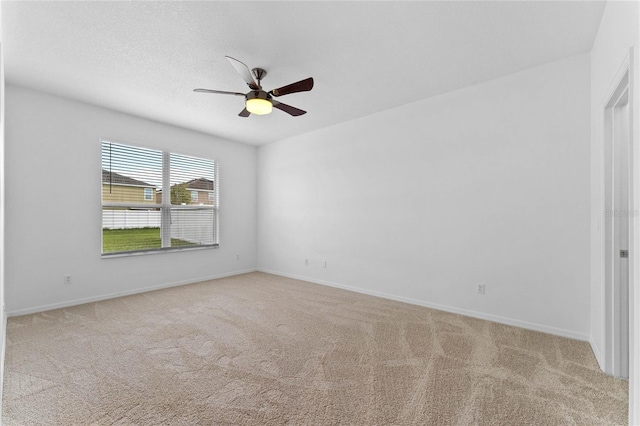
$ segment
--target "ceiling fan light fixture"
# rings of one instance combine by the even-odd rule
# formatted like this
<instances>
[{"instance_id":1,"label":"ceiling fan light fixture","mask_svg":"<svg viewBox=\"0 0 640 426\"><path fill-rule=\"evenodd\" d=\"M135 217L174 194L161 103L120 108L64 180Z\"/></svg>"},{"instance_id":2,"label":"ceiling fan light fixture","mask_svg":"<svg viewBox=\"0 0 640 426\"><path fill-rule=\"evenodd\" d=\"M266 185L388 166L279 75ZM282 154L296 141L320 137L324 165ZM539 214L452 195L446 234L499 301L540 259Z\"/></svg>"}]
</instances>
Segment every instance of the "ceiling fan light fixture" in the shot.
<instances>
[{"instance_id":1,"label":"ceiling fan light fixture","mask_svg":"<svg viewBox=\"0 0 640 426\"><path fill-rule=\"evenodd\" d=\"M256 98L246 99L246 108L250 113L258 115L264 115L268 114L272 112L273 105L270 101L266 99Z\"/></svg>"}]
</instances>

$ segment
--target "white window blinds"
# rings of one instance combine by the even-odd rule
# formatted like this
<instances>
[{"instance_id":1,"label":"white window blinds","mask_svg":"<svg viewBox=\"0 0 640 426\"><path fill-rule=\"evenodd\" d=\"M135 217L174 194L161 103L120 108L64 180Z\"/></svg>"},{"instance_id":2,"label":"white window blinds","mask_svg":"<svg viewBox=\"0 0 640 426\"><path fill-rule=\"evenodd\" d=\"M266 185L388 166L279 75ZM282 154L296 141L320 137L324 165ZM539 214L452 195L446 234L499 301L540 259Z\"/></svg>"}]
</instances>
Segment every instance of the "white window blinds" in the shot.
<instances>
[{"instance_id":1,"label":"white window blinds","mask_svg":"<svg viewBox=\"0 0 640 426\"><path fill-rule=\"evenodd\" d=\"M218 184L216 164L213 160L182 155L169 152L111 142L102 141L102 255L202 247L214 247L218 245Z\"/></svg>"}]
</instances>

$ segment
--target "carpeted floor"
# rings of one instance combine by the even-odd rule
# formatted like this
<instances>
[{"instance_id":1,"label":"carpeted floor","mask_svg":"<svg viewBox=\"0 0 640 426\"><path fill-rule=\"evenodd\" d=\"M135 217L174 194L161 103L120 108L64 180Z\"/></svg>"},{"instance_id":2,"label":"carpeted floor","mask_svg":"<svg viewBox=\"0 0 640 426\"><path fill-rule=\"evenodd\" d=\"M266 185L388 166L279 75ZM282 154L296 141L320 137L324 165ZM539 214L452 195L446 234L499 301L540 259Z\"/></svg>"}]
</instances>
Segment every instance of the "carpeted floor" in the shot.
<instances>
[{"instance_id":1,"label":"carpeted floor","mask_svg":"<svg viewBox=\"0 0 640 426\"><path fill-rule=\"evenodd\" d=\"M8 319L3 411L3 425L476 425L603 425L627 423L627 383L602 374L587 343L257 272L249 274Z\"/></svg>"}]
</instances>

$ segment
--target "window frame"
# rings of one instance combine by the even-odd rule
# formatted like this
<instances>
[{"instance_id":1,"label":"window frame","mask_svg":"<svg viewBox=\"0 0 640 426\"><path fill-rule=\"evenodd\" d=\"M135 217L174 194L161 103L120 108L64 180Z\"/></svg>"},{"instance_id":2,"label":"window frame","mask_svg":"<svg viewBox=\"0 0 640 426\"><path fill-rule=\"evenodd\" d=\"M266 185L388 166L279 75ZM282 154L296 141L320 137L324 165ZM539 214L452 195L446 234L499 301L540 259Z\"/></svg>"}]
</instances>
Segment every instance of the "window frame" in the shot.
<instances>
[{"instance_id":1,"label":"window frame","mask_svg":"<svg viewBox=\"0 0 640 426\"><path fill-rule=\"evenodd\" d=\"M101 173L100 220L101 225L100 251L102 259L121 257L199 250L216 249L220 247L219 226L219 200L217 195L219 191L219 163L217 159L204 157L200 155L189 154L159 147L155 147L136 143L124 142L109 138L101 138L99 144L101 152L104 143L111 143L136 148L155 150L162 152L162 203L150 203L146 202L138 203L106 202L102 201L102 169ZM112 252L104 252L104 234L102 226L102 217L104 208L117 208L127 207L134 209L160 209L161 215L161 222L160 231L162 242L162 247L136 250ZM205 160L213 162L214 173L213 180L214 190L216 197L213 205L206 204L202 205L176 205L171 203L170 162L171 154ZM200 244L192 246L185 246L165 247L165 241L171 241L171 210L212 210L214 214L213 234L214 244Z\"/></svg>"}]
</instances>

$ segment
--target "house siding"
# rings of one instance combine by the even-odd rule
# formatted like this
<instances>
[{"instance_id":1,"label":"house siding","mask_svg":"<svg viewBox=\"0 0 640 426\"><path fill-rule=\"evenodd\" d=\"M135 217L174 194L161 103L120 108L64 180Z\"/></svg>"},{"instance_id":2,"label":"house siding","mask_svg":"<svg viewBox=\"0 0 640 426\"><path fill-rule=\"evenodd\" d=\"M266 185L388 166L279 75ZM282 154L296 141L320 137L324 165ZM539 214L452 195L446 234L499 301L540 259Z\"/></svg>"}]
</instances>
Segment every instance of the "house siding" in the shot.
<instances>
[{"instance_id":1,"label":"house siding","mask_svg":"<svg viewBox=\"0 0 640 426\"><path fill-rule=\"evenodd\" d=\"M155 204L156 202L154 195L151 200L144 200L144 187L140 187L117 185L102 184L102 198L103 202L113 202L142 203Z\"/></svg>"},{"instance_id":2,"label":"house siding","mask_svg":"<svg viewBox=\"0 0 640 426\"><path fill-rule=\"evenodd\" d=\"M213 191L211 191L194 189L187 189L191 192L192 191L197 191L198 193L198 198L197 202L191 202L191 204L193 204L214 205L213 201L209 200L209 193Z\"/></svg>"}]
</instances>

